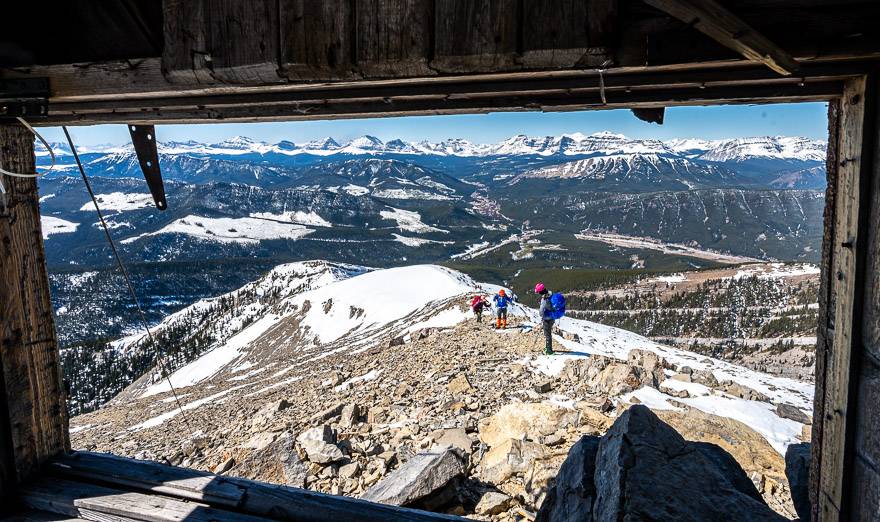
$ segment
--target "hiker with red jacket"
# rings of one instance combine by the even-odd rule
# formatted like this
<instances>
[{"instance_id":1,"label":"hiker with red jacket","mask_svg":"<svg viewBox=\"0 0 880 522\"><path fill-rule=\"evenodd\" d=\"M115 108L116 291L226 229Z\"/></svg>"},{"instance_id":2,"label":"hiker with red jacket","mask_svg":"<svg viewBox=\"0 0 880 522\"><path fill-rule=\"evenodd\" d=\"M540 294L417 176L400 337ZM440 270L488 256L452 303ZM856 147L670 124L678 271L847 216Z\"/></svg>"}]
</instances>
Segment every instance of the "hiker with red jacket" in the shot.
<instances>
[{"instance_id":1,"label":"hiker with red jacket","mask_svg":"<svg viewBox=\"0 0 880 522\"><path fill-rule=\"evenodd\" d=\"M496 310L496 322L495 329L506 329L507 325L508 309L508 305L513 301L510 297L506 295L506 291L504 289L500 289L498 293L494 296L493 300Z\"/></svg>"},{"instance_id":2,"label":"hiker with red jacket","mask_svg":"<svg viewBox=\"0 0 880 522\"><path fill-rule=\"evenodd\" d=\"M485 308L489 306L489 302L481 295L477 294L472 299L470 305L475 315L477 323L482 321L482 314Z\"/></svg>"}]
</instances>

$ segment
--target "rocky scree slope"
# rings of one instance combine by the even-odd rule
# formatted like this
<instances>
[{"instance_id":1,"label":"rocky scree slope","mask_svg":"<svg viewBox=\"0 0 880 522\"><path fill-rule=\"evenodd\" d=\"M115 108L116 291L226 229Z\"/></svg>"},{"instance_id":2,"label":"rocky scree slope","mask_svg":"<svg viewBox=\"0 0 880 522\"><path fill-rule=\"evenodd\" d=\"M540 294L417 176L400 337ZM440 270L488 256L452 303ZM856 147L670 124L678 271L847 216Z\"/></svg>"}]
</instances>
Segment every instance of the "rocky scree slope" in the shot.
<instances>
[{"instance_id":1,"label":"rocky scree slope","mask_svg":"<svg viewBox=\"0 0 880 522\"><path fill-rule=\"evenodd\" d=\"M567 352L554 356L538 356L540 336L533 328L535 311L516 305L510 330L497 331L468 317L463 305L472 292L496 290L454 271L434 266L412 266L386 270L338 272L327 278L314 271L311 284L262 308L254 304L248 325L217 338L205 354L170 375L183 407L178 409L166 381L156 372L150 372L101 409L71 419L74 448L114 453L318 490L468 515L485 520L516 520L540 508L570 447L584 434L601 435L630 404L641 403L660 413L687 438L716 443L730 450L765 501L779 513L794 516L781 452L804 436L813 387L657 344L627 331L565 318L558 325L556 343Z\"/></svg>"}]
</instances>

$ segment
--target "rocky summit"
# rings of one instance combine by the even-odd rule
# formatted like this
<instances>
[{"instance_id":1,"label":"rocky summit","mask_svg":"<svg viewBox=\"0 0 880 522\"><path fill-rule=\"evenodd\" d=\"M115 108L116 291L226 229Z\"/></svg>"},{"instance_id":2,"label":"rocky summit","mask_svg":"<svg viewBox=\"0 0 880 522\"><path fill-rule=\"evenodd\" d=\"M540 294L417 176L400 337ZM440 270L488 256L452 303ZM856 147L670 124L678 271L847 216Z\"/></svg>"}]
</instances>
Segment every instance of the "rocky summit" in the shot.
<instances>
[{"instance_id":1,"label":"rocky summit","mask_svg":"<svg viewBox=\"0 0 880 522\"><path fill-rule=\"evenodd\" d=\"M75 449L106 452L319 491L488 520L675 520L778 520L797 517L783 455L808 426L813 386L657 343L627 331L572 318L559 320L554 331L555 355L541 355L543 340L530 297L512 305L508 329L496 330L487 322L477 322L465 306L475 293L493 294L499 287L479 283L454 270L428 265L376 270L317 262L274 270L276 275L297 273L298 286L282 291L257 285L258 297L239 295L241 307L209 316L198 328L216 332L190 360L172 364L170 376L155 368L97 411L71 418L72 443ZM155 335L179 326L190 310L155 327ZM143 349L136 336L116 344L119 350ZM663 502L645 498L662 491Z\"/></svg>"}]
</instances>

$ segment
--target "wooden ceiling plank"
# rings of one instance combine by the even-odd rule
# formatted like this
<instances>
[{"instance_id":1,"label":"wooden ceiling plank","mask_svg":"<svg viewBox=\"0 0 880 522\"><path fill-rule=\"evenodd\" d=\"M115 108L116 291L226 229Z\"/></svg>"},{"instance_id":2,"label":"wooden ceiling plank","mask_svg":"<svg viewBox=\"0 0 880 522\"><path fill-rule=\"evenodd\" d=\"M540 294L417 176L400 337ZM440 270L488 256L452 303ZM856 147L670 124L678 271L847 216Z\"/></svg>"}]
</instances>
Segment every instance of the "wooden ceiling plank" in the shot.
<instances>
[{"instance_id":1,"label":"wooden ceiling plank","mask_svg":"<svg viewBox=\"0 0 880 522\"><path fill-rule=\"evenodd\" d=\"M744 21L714 0L702 0L698 2L690 0L643 0L648 4L694 27L719 43L739 53L750 60L763 63L773 70L783 75L791 75L798 71L800 65L791 55L750 26Z\"/></svg>"}]
</instances>

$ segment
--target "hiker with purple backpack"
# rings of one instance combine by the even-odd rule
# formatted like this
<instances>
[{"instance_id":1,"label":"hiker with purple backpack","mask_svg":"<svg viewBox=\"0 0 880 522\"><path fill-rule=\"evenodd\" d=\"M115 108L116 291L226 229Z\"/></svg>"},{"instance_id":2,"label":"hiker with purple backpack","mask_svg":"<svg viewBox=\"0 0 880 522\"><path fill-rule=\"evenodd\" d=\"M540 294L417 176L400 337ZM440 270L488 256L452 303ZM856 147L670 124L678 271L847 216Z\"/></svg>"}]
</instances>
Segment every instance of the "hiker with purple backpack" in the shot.
<instances>
[{"instance_id":1,"label":"hiker with purple backpack","mask_svg":"<svg viewBox=\"0 0 880 522\"><path fill-rule=\"evenodd\" d=\"M552 342L552 333L555 320L561 318L565 312L565 300L562 294L550 292L543 283L538 282L535 287L535 293L540 295L539 314L542 321L543 331L545 339L545 344L544 355L553 355Z\"/></svg>"}]
</instances>

